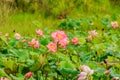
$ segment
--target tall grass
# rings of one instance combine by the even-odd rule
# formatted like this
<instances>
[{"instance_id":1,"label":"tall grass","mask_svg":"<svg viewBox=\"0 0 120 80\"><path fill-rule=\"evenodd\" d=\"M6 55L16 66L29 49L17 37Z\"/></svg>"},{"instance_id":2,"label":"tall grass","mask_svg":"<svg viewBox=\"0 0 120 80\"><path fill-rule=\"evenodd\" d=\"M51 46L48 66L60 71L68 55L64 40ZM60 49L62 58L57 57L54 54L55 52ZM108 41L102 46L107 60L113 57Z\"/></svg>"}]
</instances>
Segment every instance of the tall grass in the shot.
<instances>
[{"instance_id":1,"label":"tall grass","mask_svg":"<svg viewBox=\"0 0 120 80\"><path fill-rule=\"evenodd\" d=\"M35 0L17 0L17 3L15 2L16 0L1 0L0 5L0 31L2 31L4 33L8 32L12 34L14 32L19 32L23 34L34 34L34 30L38 28L33 24L33 21L37 20L38 21L42 24L40 27L40 28L44 29L45 27L50 28L57 28L58 24L59 26L60 21L58 18L59 15L61 15L65 18L66 17L70 17L75 18L84 17L88 18L94 16L98 16L98 18L104 17L106 15L116 14L120 14L120 10L119 12L120 6L120 1L118 0L59 0ZM97 27L100 24L96 24ZM12 1L14 2L9 2Z\"/></svg>"}]
</instances>

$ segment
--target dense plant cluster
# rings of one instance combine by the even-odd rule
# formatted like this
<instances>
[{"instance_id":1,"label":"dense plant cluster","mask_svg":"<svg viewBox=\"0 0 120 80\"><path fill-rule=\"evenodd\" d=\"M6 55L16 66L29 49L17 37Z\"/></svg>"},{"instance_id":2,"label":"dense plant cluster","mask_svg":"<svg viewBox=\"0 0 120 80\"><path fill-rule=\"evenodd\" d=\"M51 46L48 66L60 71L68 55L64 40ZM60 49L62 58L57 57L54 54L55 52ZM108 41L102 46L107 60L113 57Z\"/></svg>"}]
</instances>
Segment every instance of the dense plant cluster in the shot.
<instances>
[{"instance_id":1,"label":"dense plant cluster","mask_svg":"<svg viewBox=\"0 0 120 80\"><path fill-rule=\"evenodd\" d=\"M36 32L36 36L22 36L21 34L17 33L16 32L14 36L10 36L7 32L4 36L1 32L0 35L0 76L1 80L29 80L60 80L91 80L111 80L111 79L115 80L120 79L120 49L119 51L120 45L119 46L120 40L119 30L120 31L119 25L117 21L112 21L104 19L100 20L105 26L106 27L102 30L95 30L81 31L80 28L79 28L82 22L77 22L75 20L71 19L69 19L74 21L72 22L64 23L67 25L61 25L60 29L67 29L68 26L70 28L75 30L71 31L57 30L56 31L45 29L47 30L43 30L39 29L34 32ZM94 26L93 21L92 23L89 19L88 24L89 25L90 25ZM74 23L75 21L76 25L78 23L77 28ZM72 27L69 25L70 23ZM64 22L60 23L63 24Z\"/></svg>"},{"instance_id":2,"label":"dense plant cluster","mask_svg":"<svg viewBox=\"0 0 120 80\"><path fill-rule=\"evenodd\" d=\"M106 12L109 11L110 7L110 5L114 7L115 6L119 6L120 2L119 0L104 0L106 1L98 0L70 0L72 1L66 0L60 0L62 1L56 0L1 0L0 6L1 6L1 9L5 7L2 7L3 6L8 7L9 9L13 8L11 9L17 9L15 10L26 12L30 12L35 13L33 12L39 11L46 14L44 15L46 16L51 15L55 16L62 15L64 17L69 14L72 13L70 12L76 10L76 8L81 9L81 11L87 11L87 12L89 11L96 12L97 10ZM93 6L96 5L96 7Z\"/></svg>"}]
</instances>

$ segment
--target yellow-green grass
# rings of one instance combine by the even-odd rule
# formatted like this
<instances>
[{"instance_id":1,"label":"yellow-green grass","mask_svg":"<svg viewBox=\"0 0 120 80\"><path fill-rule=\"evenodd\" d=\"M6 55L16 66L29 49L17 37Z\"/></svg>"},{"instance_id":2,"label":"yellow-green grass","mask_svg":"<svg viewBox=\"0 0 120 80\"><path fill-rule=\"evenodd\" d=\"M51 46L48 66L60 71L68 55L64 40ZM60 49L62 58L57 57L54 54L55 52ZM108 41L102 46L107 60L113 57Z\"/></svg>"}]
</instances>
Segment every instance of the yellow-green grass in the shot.
<instances>
[{"instance_id":1,"label":"yellow-green grass","mask_svg":"<svg viewBox=\"0 0 120 80\"><path fill-rule=\"evenodd\" d=\"M12 15L7 18L5 22L3 19L3 23L0 24L0 32L2 32L4 34L8 32L10 34L15 34L13 33L17 32L23 35L33 35L35 34L35 30L39 28L43 30L44 29L46 28L51 29L57 29L58 25L60 24L61 20L60 21L57 17L55 18L51 17L53 16L47 17L46 18L41 15L41 13L33 13L35 14L29 13L16 13ZM117 20L119 24L120 20L120 15L117 10L115 12L115 10L112 12L106 13L102 13L96 12L98 13L94 13L88 12L90 13L81 12L78 8L78 10L73 11L73 13L69 14L68 17L77 19L80 18L86 19L87 18L91 18L89 19L93 18L93 16L97 15L98 17L98 18L94 20L94 27L90 27L84 20L82 24L83 24L82 30L87 30L94 29L98 28L96 29L102 29L104 26L101 24L100 19L104 17L110 18L111 20L111 15L114 14L118 15L117 16ZM38 21L42 24L38 27L36 27L33 23L34 21Z\"/></svg>"},{"instance_id":2,"label":"yellow-green grass","mask_svg":"<svg viewBox=\"0 0 120 80\"><path fill-rule=\"evenodd\" d=\"M43 17L44 13L43 9L41 7L41 9L36 11L36 13L32 14L33 13L22 12L22 14L19 10L14 13L14 9L12 13L14 14L10 15L6 13L12 10L6 10L7 8L4 9L4 6L1 6L0 9L0 14L3 8L3 13L1 13L5 15L1 17L0 18L0 32L6 33L7 32L11 34L12 34L15 32L13 31L18 32L24 35L35 34L35 31L38 27L36 27L33 23L33 21L39 21L41 24L41 26L39 26L40 29L44 29L47 28L52 29L56 29L59 24L60 24L61 20L57 19L57 17L55 18L54 16L54 18L52 17L53 15L49 17ZM80 0L80 1L84 2L80 4L79 7L73 7L73 9L68 10L69 14L68 12L68 17L77 19L80 18L91 18L96 15L99 17L95 20L94 21L94 27L92 27L88 26L84 20L83 24L82 22L83 26L82 30L95 29L96 29L97 26L97 29L100 29L104 26L100 23L100 19L104 17L106 17L111 18L109 17L113 14L116 14L118 18L117 17L118 24L120 21L119 17L120 18L119 14L120 16L120 12L119 8L120 9L119 5L111 5L113 2L111 4L110 0L96 0L98 1L92 0ZM63 10L60 8L65 8L66 4L66 3L61 4L63 0L62 0L59 5L55 8L55 12L56 10L59 15L59 12L60 14L59 9ZM72 7L73 6L76 4L71 4ZM77 0L78 2L79 4L79 0ZM5 16L5 20L3 19ZM52 5L51 3L50 5ZM68 9L69 9L69 8L66 8ZM69 7L71 6L68 6Z\"/></svg>"},{"instance_id":3,"label":"yellow-green grass","mask_svg":"<svg viewBox=\"0 0 120 80\"><path fill-rule=\"evenodd\" d=\"M58 22L59 24L59 20L57 18L56 20L51 18L50 16L48 20L48 18L44 18L40 16L42 15L38 14L24 13L18 13L16 14L15 14L11 16L8 17L7 20L0 25L0 32L4 33L8 33L7 32L11 34L15 33L13 32L18 32L24 35L25 33L25 35L34 34L36 29L40 28L41 29L48 28L52 29L50 28L54 28L55 29ZM35 21L39 21L41 24L38 28L33 22Z\"/></svg>"}]
</instances>

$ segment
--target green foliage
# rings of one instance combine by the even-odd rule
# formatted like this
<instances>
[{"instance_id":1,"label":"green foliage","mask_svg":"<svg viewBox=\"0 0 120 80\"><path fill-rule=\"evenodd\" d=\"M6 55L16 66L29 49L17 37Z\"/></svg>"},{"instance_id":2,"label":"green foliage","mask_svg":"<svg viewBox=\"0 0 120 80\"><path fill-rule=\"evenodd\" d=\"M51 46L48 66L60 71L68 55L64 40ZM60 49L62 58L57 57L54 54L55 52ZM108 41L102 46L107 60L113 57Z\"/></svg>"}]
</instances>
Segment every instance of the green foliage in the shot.
<instances>
[{"instance_id":1,"label":"green foliage","mask_svg":"<svg viewBox=\"0 0 120 80\"><path fill-rule=\"evenodd\" d=\"M119 7L119 1L103 0L60 0L62 1L56 0L36 0L36 2L34 2L34 0L20 0L15 0L15 5L11 8L17 7L19 13L21 11L26 13L24 13L14 14L8 18L6 18L7 23L5 22L6 29L9 30L11 34L15 34L11 32L19 32L23 30L23 32L21 32L23 35L20 40L16 40L15 37L2 35L0 33L0 78L2 77L6 77L10 79L11 80L24 80L25 76L25 74L31 71L33 74L31 78L28 80L57 80L55 79L62 80L75 80L78 78L78 74L82 72L82 71L79 66L86 65L90 67L90 68L94 70L94 74L88 77L92 80L109 80L112 78L116 77L120 78L120 63L119 65L120 59L120 53L119 49L120 47L119 42L120 44L119 37L120 37L119 32L120 31L119 27L114 29L112 25L111 27L111 22L114 21L118 21L118 25L119 23L119 19L120 17L118 9L112 9L112 8L116 3ZM57 28L62 29L63 31L64 29L68 36L68 44L66 48L64 49L60 48L60 45L57 45L57 52L53 53L49 52L47 48L47 44L54 41L51 38L51 33ZM29 41L33 38L37 39L41 46L37 49L32 48L28 45ZM37 35L35 35L35 29L39 29L38 28L44 29L43 31L44 34L41 38ZM97 34L96 36L92 36L92 40L88 40L90 35L88 32L92 30L96 30ZM71 40L76 37L79 41L78 44L74 45L74 44ZM70 18L67 16L71 16L72 13L73 17L77 17L76 19ZM107 74L105 74L106 69L111 71ZM27 31L26 30L31 33L32 34L23 34ZM0 27L0 31L4 31L5 29ZM7 9L3 9L0 12L0 16L2 11L6 10ZM3 13L1 19L6 15L4 14ZM23 39L26 39L26 42L22 42ZM12 28L8 28L11 24ZM3 24L1 20L0 19L0 23ZM0 4L0 9L2 8ZM58 19L55 18L60 18ZM14 27L16 26L17 28Z\"/></svg>"},{"instance_id":2,"label":"green foliage","mask_svg":"<svg viewBox=\"0 0 120 80\"><path fill-rule=\"evenodd\" d=\"M63 20L59 26L60 28L65 29L79 29L81 25L81 23L80 25L81 19L77 20L76 20L69 18L64 20Z\"/></svg>"}]
</instances>

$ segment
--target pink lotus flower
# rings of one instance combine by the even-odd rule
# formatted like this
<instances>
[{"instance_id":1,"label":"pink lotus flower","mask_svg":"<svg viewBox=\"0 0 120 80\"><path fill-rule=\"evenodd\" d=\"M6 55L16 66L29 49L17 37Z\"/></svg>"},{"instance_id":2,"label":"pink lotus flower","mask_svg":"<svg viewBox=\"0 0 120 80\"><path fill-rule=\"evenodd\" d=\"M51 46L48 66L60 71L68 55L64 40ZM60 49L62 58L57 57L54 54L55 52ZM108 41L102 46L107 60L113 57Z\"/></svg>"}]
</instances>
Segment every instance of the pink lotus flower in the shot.
<instances>
[{"instance_id":1,"label":"pink lotus flower","mask_svg":"<svg viewBox=\"0 0 120 80\"><path fill-rule=\"evenodd\" d=\"M21 36L18 32L17 34L16 32L15 37L17 40L20 40Z\"/></svg>"},{"instance_id":2,"label":"pink lotus flower","mask_svg":"<svg viewBox=\"0 0 120 80\"><path fill-rule=\"evenodd\" d=\"M66 39L59 41L60 47L65 49L69 42L67 39Z\"/></svg>"},{"instance_id":3,"label":"pink lotus flower","mask_svg":"<svg viewBox=\"0 0 120 80\"><path fill-rule=\"evenodd\" d=\"M78 80L85 80L85 78L83 77L79 77Z\"/></svg>"},{"instance_id":4,"label":"pink lotus flower","mask_svg":"<svg viewBox=\"0 0 120 80\"><path fill-rule=\"evenodd\" d=\"M68 37L65 33L66 32L62 31L58 30L58 31L52 33L51 36L55 43L58 44L56 43L60 44L61 49L62 48L66 48L66 47L68 43L68 39L67 41Z\"/></svg>"},{"instance_id":5,"label":"pink lotus flower","mask_svg":"<svg viewBox=\"0 0 120 80\"><path fill-rule=\"evenodd\" d=\"M92 40L92 36L90 34L87 39L88 42L91 42Z\"/></svg>"},{"instance_id":6,"label":"pink lotus flower","mask_svg":"<svg viewBox=\"0 0 120 80\"><path fill-rule=\"evenodd\" d=\"M38 49L40 45L38 41L34 39L32 39L29 43L28 41L28 45L33 48L36 49Z\"/></svg>"},{"instance_id":7,"label":"pink lotus flower","mask_svg":"<svg viewBox=\"0 0 120 80\"><path fill-rule=\"evenodd\" d=\"M36 42L35 38L34 40L33 38L29 43L28 41L28 45L31 47L34 46L34 45Z\"/></svg>"},{"instance_id":8,"label":"pink lotus flower","mask_svg":"<svg viewBox=\"0 0 120 80\"><path fill-rule=\"evenodd\" d=\"M7 78L0 78L0 80L10 80Z\"/></svg>"},{"instance_id":9,"label":"pink lotus flower","mask_svg":"<svg viewBox=\"0 0 120 80\"><path fill-rule=\"evenodd\" d=\"M90 75L92 75L94 72L94 70L91 70L88 66L84 65L80 67L81 71L82 71L79 75L78 80L85 80L87 78L88 79Z\"/></svg>"},{"instance_id":10,"label":"pink lotus flower","mask_svg":"<svg viewBox=\"0 0 120 80\"><path fill-rule=\"evenodd\" d=\"M63 19L63 17L64 16L60 15L59 14L58 19L62 20L60 19Z\"/></svg>"},{"instance_id":11,"label":"pink lotus flower","mask_svg":"<svg viewBox=\"0 0 120 80\"><path fill-rule=\"evenodd\" d=\"M26 41L26 39L23 39L22 42L25 43Z\"/></svg>"},{"instance_id":12,"label":"pink lotus flower","mask_svg":"<svg viewBox=\"0 0 120 80\"><path fill-rule=\"evenodd\" d=\"M107 75L110 73L110 70L107 70L103 73Z\"/></svg>"},{"instance_id":13,"label":"pink lotus flower","mask_svg":"<svg viewBox=\"0 0 120 80\"><path fill-rule=\"evenodd\" d=\"M112 27L115 29L119 27L118 22L116 21L112 22L111 23Z\"/></svg>"},{"instance_id":14,"label":"pink lotus flower","mask_svg":"<svg viewBox=\"0 0 120 80\"><path fill-rule=\"evenodd\" d=\"M37 31L36 29L36 33L39 35L37 36L41 36L39 37L43 36L43 34L42 30L38 29Z\"/></svg>"},{"instance_id":15,"label":"pink lotus flower","mask_svg":"<svg viewBox=\"0 0 120 80\"><path fill-rule=\"evenodd\" d=\"M88 35L95 36L99 33L96 32L96 30L92 30L88 32L90 34Z\"/></svg>"},{"instance_id":16,"label":"pink lotus flower","mask_svg":"<svg viewBox=\"0 0 120 80\"><path fill-rule=\"evenodd\" d=\"M36 41L34 47L34 49L38 49L40 45L38 41Z\"/></svg>"},{"instance_id":17,"label":"pink lotus flower","mask_svg":"<svg viewBox=\"0 0 120 80\"><path fill-rule=\"evenodd\" d=\"M78 76L78 80L83 80L87 77L87 73L85 72L81 72Z\"/></svg>"},{"instance_id":18,"label":"pink lotus flower","mask_svg":"<svg viewBox=\"0 0 120 80\"><path fill-rule=\"evenodd\" d=\"M66 35L64 31L62 31L58 30L58 31L52 33L51 37L52 37L55 42L56 43L62 40L68 39L68 36Z\"/></svg>"},{"instance_id":19,"label":"pink lotus flower","mask_svg":"<svg viewBox=\"0 0 120 80\"><path fill-rule=\"evenodd\" d=\"M47 49L48 47L49 51L54 52L58 51L57 50L57 45L55 43L51 42L47 45Z\"/></svg>"},{"instance_id":20,"label":"pink lotus flower","mask_svg":"<svg viewBox=\"0 0 120 80\"><path fill-rule=\"evenodd\" d=\"M33 74L32 72L29 72L25 74L25 79L29 79Z\"/></svg>"},{"instance_id":21,"label":"pink lotus flower","mask_svg":"<svg viewBox=\"0 0 120 80\"><path fill-rule=\"evenodd\" d=\"M81 69L82 71L88 73L86 74L92 75L94 72L94 70L91 70L88 66L84 65L80 67L82 68Z\"/></svg>"},{"instance_id":22,"label":"pink lotus flower","mask_svg":"<svg viewBox=\"0 0 120 80\"><path fill-rule=\"evenodd\" d=\"M77 45L79 41L78 38L72 38L72 40L71 40L74 45Z\"/></svg>"}]
</instances>

